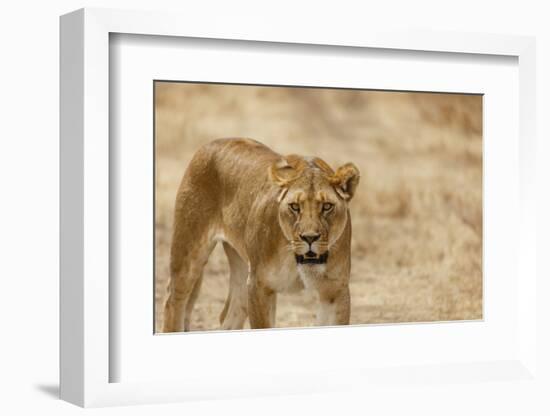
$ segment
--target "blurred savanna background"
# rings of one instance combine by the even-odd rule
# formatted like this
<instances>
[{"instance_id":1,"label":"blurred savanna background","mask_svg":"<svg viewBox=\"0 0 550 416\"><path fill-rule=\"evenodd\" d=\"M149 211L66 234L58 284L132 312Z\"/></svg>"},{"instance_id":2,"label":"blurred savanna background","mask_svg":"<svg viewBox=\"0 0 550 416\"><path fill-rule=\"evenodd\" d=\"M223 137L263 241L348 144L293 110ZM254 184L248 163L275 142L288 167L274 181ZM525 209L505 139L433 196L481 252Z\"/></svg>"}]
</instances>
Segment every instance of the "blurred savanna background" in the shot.
<instances>
[{"instance_id":1,"label":"blurred savanna background","mask_svg":"<svg viewBox=\"0 0 550 416\"><path fill-rule=\"evenodd\" d=\"M351 324L363 324L482 319L482 96L477 95L229 85L155 82L155 143L156 149L155 240L156 328L160 328L169 272L169 257L175 196L179 183L194 152L205 143L220 137L249 137L262 142L282 155L294 153L321 157L334 168L346 162L354 162L361 171L361 180L355 196L350 205L352 221ZM227 297L229 269L221 244L214 251L205 269L202 288L193 313L192 330L219 329L218 318ZM277 327L298 327L315 325L315 301L312 293L303 292L278 296Z\"/></svg>"}]
</instances>

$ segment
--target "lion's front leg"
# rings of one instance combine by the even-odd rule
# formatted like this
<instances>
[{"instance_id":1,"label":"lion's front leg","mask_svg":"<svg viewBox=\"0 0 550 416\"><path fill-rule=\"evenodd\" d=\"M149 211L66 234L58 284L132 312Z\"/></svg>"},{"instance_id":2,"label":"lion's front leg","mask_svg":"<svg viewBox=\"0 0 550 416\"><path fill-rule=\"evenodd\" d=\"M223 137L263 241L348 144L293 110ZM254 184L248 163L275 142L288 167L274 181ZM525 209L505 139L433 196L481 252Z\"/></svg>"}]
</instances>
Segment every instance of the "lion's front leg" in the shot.
<instances>
[{"instance_id":1,"label":"lion's front leg","mask_svg":"<svg viewBox=\"0 0 550 416\"><path fill-rule=\"evenodd\" d=\"M348 325L350 320L350 295L349 286L347 286L335 291L331 290L329 291L319 290L319 302L317 316L317 323L319 326L336 325Z\"/></svg>"},{"instance_id":2,"label":"lion's front leg","mask_svg":"<svg viewBox=\"0 0 550 416\"><path fill-rule=\"evenodd\" d=\"M275 326L276 300L276 293L268 287L266 287L255 281L249 279L248 288L248 310L250 325L252 329L265 328L271 328Z\"/></svg>"}]
</instances>

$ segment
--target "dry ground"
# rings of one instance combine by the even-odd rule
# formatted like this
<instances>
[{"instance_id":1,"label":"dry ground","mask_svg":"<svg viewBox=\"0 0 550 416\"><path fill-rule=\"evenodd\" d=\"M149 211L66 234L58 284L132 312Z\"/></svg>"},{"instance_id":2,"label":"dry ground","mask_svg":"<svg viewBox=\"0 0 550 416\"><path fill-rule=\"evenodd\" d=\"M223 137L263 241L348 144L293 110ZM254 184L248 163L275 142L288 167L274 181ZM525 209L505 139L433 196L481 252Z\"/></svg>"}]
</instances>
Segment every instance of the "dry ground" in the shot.
<instances>
[{"instance_id":1,"label":"dry ground","mask_svg":"<svg viewBox=\"0 0 550 416\"><path fill-rule=\"evenodd\" d=\"M351 291L352 297L351 322L355 324L480 319L482 313L482 97L462 95L210 85L175 83L156 83L156 324L160 327L168 273L169 251L174 200L179 182L192 155L203 144L218 137L250 137L260 141L282 154L294 153L319 156L334 167L349 161L354 162L362 172L361 184L351 205L353 230ZM218 317L227 293L228 266L221 247L217 247L207 264L202 289L195 307L192 324L195 330L215 329L219 327ZM278 296L277 327L310 326L314 321L314 302L311 293Z\"/></svg>"}]
</instances>

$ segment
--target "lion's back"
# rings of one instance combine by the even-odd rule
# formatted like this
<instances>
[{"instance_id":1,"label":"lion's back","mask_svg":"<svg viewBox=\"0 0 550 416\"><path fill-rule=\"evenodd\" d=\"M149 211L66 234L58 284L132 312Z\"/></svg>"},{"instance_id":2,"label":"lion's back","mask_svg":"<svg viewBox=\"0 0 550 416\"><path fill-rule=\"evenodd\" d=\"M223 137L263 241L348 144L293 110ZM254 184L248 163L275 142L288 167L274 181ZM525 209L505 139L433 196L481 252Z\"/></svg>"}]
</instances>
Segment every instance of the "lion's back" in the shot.
<instances>
[{"instance_id":1,"label":"lion's back","mask_svg":"<svg viewBox=\"0 0 550 416\"><path fill-rule=\"evenodd\" d=\"M219 139L211 141L197 150L187 168L179 187L176 204L176 209L180 208L186 212L190 209L203 210L215 216L219 215L221 210L230 211L247 211L258 195L266 192L266 187L270 187L270 182L268 178L268 167L281 156L262 143L249 139L235 139Z\"/></svg>"},{"instance_id":2,"label":"lion's back","mask_svg":"<svg viewBox=\"0 0 550 416\"><path fill-rule=\"evenodd\" d=\"M211 141L197 151L189 165L184 180L192 181L197 185L202 185L210 188L219 185L225 188L237 187L254 188L262 185L267 178L267 168L281 156L262 143L246 138L224 138Z\"/></svg>"}]
</instances>

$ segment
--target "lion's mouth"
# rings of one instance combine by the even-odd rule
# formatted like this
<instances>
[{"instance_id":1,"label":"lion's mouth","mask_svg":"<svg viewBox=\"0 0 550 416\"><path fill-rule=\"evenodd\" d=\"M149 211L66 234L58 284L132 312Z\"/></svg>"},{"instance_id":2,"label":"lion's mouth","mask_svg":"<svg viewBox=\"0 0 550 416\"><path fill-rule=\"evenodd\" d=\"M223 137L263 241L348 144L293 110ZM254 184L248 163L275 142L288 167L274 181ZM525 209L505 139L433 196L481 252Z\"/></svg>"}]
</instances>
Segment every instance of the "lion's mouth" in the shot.
<instances>
[{"instance_id":1,"label":"lion's mouth","mask_svg":"<svg viewBox=\"0 0 550 416\"><path fill-rule=\"evenodd\" d=\"M318 256L317 255L317 254L310 250L304 255L295 255L296 260L298 264L323 264L327 262L328 256L328 252L326 252Z\"/></svg>"}]
</instances>

